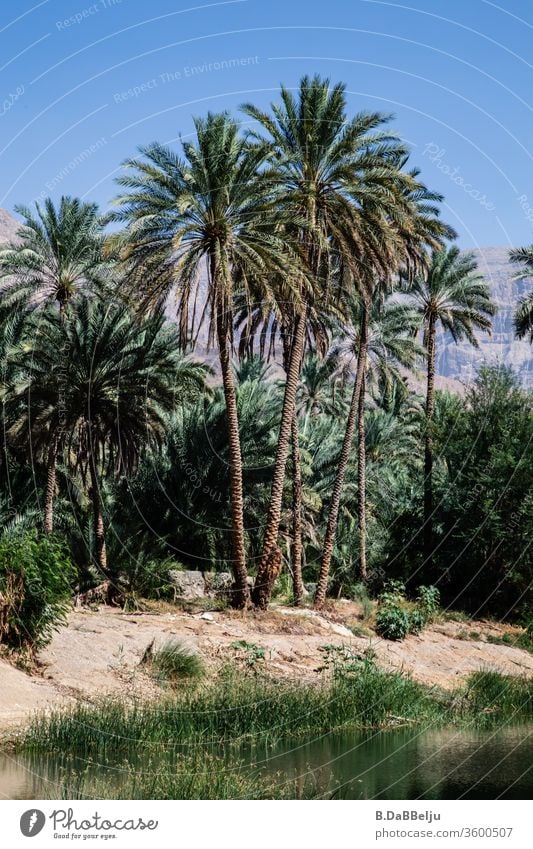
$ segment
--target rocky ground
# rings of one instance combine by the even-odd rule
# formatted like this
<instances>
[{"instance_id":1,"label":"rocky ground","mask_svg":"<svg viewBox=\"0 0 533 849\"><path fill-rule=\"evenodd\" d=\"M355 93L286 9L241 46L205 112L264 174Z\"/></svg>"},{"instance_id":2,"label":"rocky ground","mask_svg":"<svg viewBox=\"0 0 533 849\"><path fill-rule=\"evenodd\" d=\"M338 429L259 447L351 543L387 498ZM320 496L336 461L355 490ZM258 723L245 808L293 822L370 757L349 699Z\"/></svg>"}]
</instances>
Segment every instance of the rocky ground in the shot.
<instances>
[{"instance_id":1,"label":"rocky ground","mask_svg":"<svg viewBox=\"0 0 533 849\"><path fill-rule=\"evenodd\" d=\"M300 680L317 680L325 645L348 645L360 653L370 646L376 653L378 663L384 668L400 669L422 682L446 688L455 688L471 671L490 669L513 675L533 675L533 655L518 648L486 642L487 634L497 636L512 631L509 627L492 623L443 621L427 628L418 636L409 636L404 642L391 642L380 639L362 624L362 612L357 604L338 601L324 614L278 606L264 614L223 611L185 613L168 604L156 612L126 613L105 606L96 611L77 609L70 614L68 626L57 632L49 646L38 654L36 667L30 672L17 668L7 660L0 660L0 730L6 731L25 722L34 711L70 703L76 699L91 700L107 693L148 697L157 696L161 691L141 662L144 652L153 640L155 648L171 638L179 640L201 654L208 667L214 668L229 660L246 665L249 653L233 644L242 641L264 650L264 658L258 661L265 672L275 676ZM354 632L366 631L370 636L354 636Z\"/></svg>"}]
</instances>

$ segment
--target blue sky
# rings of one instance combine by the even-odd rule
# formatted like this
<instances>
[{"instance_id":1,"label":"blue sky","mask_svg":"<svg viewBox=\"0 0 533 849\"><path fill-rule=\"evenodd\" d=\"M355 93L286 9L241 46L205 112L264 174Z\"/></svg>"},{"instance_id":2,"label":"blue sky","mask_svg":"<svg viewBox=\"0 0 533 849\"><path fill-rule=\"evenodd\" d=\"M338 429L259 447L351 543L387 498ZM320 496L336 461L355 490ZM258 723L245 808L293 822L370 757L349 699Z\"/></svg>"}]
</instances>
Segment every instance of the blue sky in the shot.
<instances>
[{"instance_id":1,"label":"blue sky","mask_svg":"<svg viewBox=\"0 0 533 849\"><path fill-rule=\"evenodd\" d=\"M197 0L20 0L3 4L0 13L2 96L0 107L0 206L12 211L15 204L46 196L80 195L106 206L115 194L113 179L123 159L134 154L137 146L156 139L171 144L192 131L191 115L221 109L237 110L240 103L250 100L265 105L275 98L280 82L295 87L303 73L317 73L346 83L350 110L378 109L396 114L395 127L411 146L413 163L420 166L427 184L446 195L445 218L459 231L461 246L530 244L533 240L533 120L531 96L533 89L533 9L530 0L414 0L382 2L375 0L330 0L320 3L291 0L208 2Z\"/></svg>"}]
</instances>

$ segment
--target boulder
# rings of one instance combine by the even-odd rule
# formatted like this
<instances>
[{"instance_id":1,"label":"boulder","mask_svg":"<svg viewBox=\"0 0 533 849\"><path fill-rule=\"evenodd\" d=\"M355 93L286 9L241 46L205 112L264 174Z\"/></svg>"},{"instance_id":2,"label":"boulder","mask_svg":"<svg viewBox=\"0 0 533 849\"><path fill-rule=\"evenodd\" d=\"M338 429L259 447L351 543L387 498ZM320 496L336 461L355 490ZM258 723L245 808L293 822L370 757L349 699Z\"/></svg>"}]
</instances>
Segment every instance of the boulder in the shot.
<instances>
[{"instance_id":1,"label":"boulder","mask_svg":"<svg viewBox=\"0 0 533 849\"><path fill-rule=\"evenodd\" d=\"M231 593L233 582L233 575L229 572L218 572L218 573L205 574L205 594L211 597L226 597Z\"/></svg>"},{"instance_id":2,"label":"boulder","mask_svg":"<svg viewBox=\"0 0 533 849\"><path fill-rule=\"evenodd\" d=\"M201 598L205 597L205 586L204 577L201 571L187 570L182 571L176 570L169 570L169 580L173 586L175 599L180 599L189 600Z\"/></svg>"}]
</instances>

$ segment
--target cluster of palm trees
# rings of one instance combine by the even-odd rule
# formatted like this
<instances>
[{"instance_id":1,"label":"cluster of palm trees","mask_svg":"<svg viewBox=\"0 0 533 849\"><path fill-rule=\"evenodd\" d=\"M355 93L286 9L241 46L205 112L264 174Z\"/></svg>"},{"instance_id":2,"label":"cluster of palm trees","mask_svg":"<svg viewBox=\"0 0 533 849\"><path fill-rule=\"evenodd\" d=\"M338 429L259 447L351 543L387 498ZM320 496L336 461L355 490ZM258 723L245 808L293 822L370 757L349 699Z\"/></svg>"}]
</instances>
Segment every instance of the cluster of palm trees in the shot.
<instances>
[{"instance_id":1,"label":"cluster of palm trees","mask_svg":"<svg viewBox=\"0 0 533 849\"><path fill-rule=\"evenodd\" d=\"M476 330L489 331L495 309L472 257L445 243L456 234L439 217L440 196L429 190L409 163L406 147L388 127L391 117L375 112L348 117L344 86L304 76L296 94L285 88L268 112L249 104L242 109L254 128L244 134L230 114L210 114L195 121L195 138L175 150L154 142L124 164L112 213L102 218L94 206L64 197L57 209L49 199L35 212L18 209L24 220L17 243L1 250L3 353L4 456L29 444L32 458L47 468L42 530L52 532L57 475L69 470L93 504L95 564L108 576L101 491L107 479L133 474L145 449L165 442L165 421L181 402L201 394L209 368L189 359L203 323L217 351L227 430L232 573L234 606L266 608L283 562L279 538L285 500L291 501L290 556L295 604L303 598L302 563L305 528L301 446L313 417L336 403L335 385L352 388L339 394L345 420L330 491L324 494L327 516L314 604L324 604L336 545L339 517L353 443L357 432L357 570L361 581L367 578L365 411L370 393L377 385L389 405L401 403L404 371L426 359L427 383L425 416L424 515L425 558L432 560L432 484L436 351L439 329L476 345ZM248 361L257 348L263 360L273 356L285 371L268 498L254 586L249 589L237 359ZM519 333L531 333L531 302L524 304ZM332 388L326 398L319 388L326 383ZM289 454L291 493L287 492ZM108 234L106 224L121 225Z\"/></svg>"}]
</instances>

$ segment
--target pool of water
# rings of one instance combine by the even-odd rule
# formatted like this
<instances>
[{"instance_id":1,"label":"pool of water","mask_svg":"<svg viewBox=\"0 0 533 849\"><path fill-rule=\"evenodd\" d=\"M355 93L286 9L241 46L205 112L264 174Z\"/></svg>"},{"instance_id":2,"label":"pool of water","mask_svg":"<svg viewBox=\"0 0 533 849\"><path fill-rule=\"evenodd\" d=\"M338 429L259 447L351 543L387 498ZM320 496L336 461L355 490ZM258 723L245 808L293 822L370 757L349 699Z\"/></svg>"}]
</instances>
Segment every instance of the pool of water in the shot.
<instances>
[{"instance_id":1,"label":"pool of water","mask_svg":"<svg viewBox=\"0 0 533 849\"><path fill-rule=\"evenodd\" d=\"M405 729L383 732L366 732L330 734L319 738L292 740L272 746L258 746L238 754L248 770L267 775L270 782L312 784L317 792L327 797L350 799L530 799L533 789L533 725L521 725L490 730L441 729L423 730ZM84 760L46 754L20 754L2 753L0 757L0 798L22 799L55 798L65 769L85 772L110 782L115 797L120 799L121 771L119 764L89 765ZM161 767L172 769L173 757L161 753ZM143 759L137 755L137 769L143 769ZM227 753L228 760L235 756Z\"/></svg>"}]
</instances>

